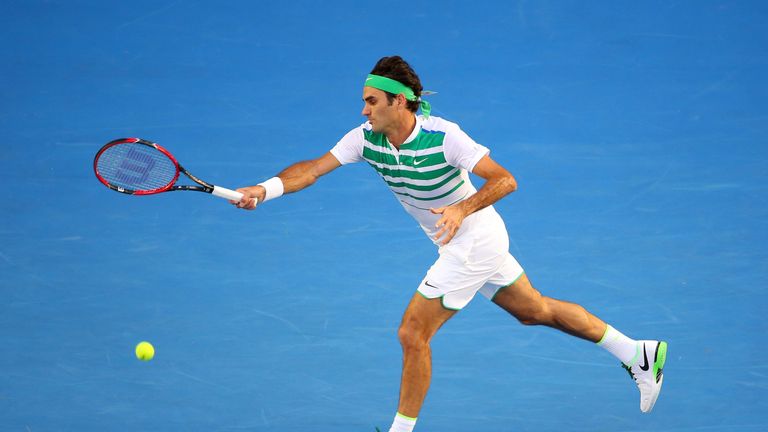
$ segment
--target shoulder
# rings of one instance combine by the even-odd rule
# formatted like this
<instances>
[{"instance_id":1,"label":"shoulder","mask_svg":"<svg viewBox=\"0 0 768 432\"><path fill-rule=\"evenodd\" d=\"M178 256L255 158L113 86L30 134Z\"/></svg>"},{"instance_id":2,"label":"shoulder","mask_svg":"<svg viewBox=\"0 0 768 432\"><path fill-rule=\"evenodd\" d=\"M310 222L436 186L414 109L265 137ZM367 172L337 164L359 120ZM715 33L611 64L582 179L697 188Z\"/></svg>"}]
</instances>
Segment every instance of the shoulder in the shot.
<instances>
[{"instance_id":1,"label":"shoulder","mask_svg":"<svg viewBox=\"0 0 768 432\"><path fill-rule=\"evenodd\" d=\"M367 122L352 129L345 134L330 151L331 153L342 165L360 161L362 156L365 138L365 134L371 129L371 125Z\"/></svg>"},{"instance_id":2,"label":"shoulder","mask_svg":"<svg viewBox=\"0 0 768 432\"><path fill-rule=\"evenodd\" d=\"M459 125L455 123L437 116L430 116L429 118L425 118L422 116L418 116L420 117L421 125L422 129L428 132L436 132L451 133L460 130Z\"/></svg>"}]
</instances>

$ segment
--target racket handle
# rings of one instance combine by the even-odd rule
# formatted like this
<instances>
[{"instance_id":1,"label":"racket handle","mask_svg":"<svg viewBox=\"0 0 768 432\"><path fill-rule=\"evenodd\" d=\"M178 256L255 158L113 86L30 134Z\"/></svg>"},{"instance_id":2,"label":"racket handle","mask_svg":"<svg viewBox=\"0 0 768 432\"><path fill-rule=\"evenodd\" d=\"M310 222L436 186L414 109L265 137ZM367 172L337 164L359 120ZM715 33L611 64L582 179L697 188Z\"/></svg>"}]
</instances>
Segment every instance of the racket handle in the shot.
<instances>
[{"instance_id":1,"label":"racket handle","mask_svg":"<svg viewBox=\"0 0 768 432\"><path fill-rule=\"evenodd\" d=\"M239 192L218 186L214 186L213 190L211 193L215 196L221 197L229 200L236 201L240 201L244 195Z\"/></svg>"}]
</instances>

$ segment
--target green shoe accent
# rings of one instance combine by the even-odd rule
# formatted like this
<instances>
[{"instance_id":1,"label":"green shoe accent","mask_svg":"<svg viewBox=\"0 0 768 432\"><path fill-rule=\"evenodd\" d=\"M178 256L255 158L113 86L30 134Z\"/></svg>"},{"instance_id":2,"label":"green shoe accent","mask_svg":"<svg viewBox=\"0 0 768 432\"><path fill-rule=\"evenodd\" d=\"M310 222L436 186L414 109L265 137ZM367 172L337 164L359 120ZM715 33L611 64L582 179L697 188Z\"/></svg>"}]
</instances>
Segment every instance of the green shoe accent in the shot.
<instances>
[{"instance_id":1,"label":"green shoe accent","mask_svg":"<svg viewBox=\"0 0 768 432\"><path fill-rule=\"evenodd\" d=\"M666 360L667 348L667 343L662 340L657 347L655 358L653 373L656 378L657 384L661 377L663 372L663 368Z\"/></svg>"}]
</instances>

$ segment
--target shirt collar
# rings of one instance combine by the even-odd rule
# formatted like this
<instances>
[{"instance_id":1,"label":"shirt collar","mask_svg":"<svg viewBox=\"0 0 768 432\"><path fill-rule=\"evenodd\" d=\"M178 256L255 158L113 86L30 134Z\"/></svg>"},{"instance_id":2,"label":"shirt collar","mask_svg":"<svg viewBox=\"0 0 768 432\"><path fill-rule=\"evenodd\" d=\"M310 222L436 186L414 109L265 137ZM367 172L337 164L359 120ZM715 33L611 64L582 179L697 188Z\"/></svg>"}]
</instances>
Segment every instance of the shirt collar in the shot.
<instances>
[{"instance_id":1,"label":"shirt collar","mask_svg":"<svg viewBox=\"0 0 768 432\"><path fill-rule=\"evenodd\" d=\"M418 116L414 116L416 120L416 122L413 130L406 140L405 140L403 144L407 144L414 140L420 132L422 123L422 119Z\"/></svg>"}]
</instances>

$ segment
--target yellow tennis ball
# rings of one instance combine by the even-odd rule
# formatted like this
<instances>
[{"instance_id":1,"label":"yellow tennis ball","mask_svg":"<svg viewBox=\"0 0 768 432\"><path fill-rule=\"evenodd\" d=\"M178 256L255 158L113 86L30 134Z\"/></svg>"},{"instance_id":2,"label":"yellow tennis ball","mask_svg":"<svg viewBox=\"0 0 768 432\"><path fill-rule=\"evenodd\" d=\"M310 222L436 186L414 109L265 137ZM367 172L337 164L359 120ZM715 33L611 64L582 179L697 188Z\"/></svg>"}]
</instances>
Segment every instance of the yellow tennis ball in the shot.
<instances>
[{"instance_id":1,"label":"yellow tennis ball","mask_svg":"<svg viewBox=\"0 0 768 432\"><path fill-rule=\"evenodd\" d=\"M137 358L143 361L147 361L151 360L154 356L155 352L154 347L149 342L143 341L137 345L135 349L135 353Z\"/></svg>"}]
</instances>

